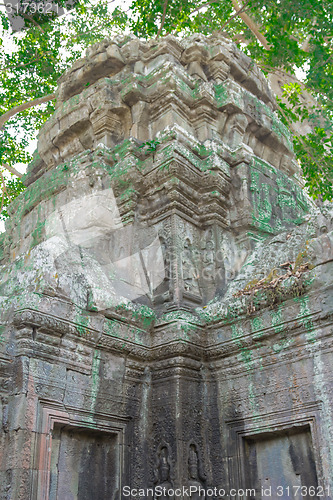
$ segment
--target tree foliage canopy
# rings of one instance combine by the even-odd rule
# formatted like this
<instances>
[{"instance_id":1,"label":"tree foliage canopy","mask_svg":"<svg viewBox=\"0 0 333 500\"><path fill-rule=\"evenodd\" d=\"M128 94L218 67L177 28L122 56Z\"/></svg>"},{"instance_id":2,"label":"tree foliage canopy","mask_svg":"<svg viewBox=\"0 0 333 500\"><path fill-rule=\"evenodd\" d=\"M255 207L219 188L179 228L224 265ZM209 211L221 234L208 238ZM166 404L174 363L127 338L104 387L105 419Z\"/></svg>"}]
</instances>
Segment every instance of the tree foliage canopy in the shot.
<instances>
[{"instance_id":1,"label":"tree foliage canopy","mask_svg":"<svg viewBox=\"0 0 333 500\"><path fill-rule=\"evenodd\" d=\"M110 1L79 0L73 9L61 16L39 13L24 16L24 28L17 32L12 31L5 8L0 9L0 19L2 30L0 41L0 134L0 181L2 185L1 217L6 216L5 206L24 188L15 165L30 162L31 156L26 148L41 126L54 110L54 94L59 76L84 52L87 46L125 30L145 39L164 36L170 33L181 36L197 32L208 35L217 30L231 39L257 63L263 71L278 81L278 98L280 117L293 133L295 151L302 168L306 185L311 196L325 200L333 200L333 52L332 48L333 32L333 0L248 0L243 4L239 0L134 0L127 6ZM304 76L300 82L297 77L300 70Z\"/></svg>"}]
</instances>

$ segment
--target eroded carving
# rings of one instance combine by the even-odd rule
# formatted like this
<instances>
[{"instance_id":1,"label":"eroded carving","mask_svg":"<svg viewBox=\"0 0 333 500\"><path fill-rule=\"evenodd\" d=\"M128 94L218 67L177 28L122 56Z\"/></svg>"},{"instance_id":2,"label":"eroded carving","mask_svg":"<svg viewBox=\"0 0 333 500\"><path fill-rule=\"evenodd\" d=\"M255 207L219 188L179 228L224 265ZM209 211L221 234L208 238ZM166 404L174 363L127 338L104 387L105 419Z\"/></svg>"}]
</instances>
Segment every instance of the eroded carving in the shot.
<instances>
[{"instance_id":1,"label":"eroded carving","mask_svg":"<svg viewBox=\"0 0 333 500\"><path fill-rule=\"evenodd\" d=\"M163 500L170 500L174 498L174 495L169 495L167 491L172 491L173 485L171 478L171 462L169 456L169 448L165 445L160 445L157 451L156 456L156 463L154 471L154 480L156 491L156 499L159 498Z\"/></svg>"},{"instance_id":2,"label":"eroded carving","mask_svg":"<svg viewBox=\"0 0 333 500\"><path fill-rule=\"evenodd\" d=\"M243 467L259 472L261 479L275 470L251 462L254 449L258 458L265 456L265 443L296 429L307 438L291 439L294 470L297 477L305 443L317 453L308 454L307 466L326 488L332 477L332 369L332 208L315 206L302 190L288 132L274 113L275 105L263 75L234 45L217 34L207 38L200 34L181 40L172 36L146 42L128 36L97 44L60 79L56 113L41 129L38 150L25 178L28 189L8 207L7 231L0 239L1 262L0 307L0 450L0 497L20 500L53 499L69 492L68 484L59 489L56 475L86 482L86 471L98 471L100 495L122 496L111 484L127 484L134 488L155 487L155 498L170 499L168 491L182 485L195 487L192 498L202 498L199 492L209 486L239 487L248 476ZM93 493L80 485L76 491ZM65 449L58 438L64 433Z\"/></svg>"}]
</instances>

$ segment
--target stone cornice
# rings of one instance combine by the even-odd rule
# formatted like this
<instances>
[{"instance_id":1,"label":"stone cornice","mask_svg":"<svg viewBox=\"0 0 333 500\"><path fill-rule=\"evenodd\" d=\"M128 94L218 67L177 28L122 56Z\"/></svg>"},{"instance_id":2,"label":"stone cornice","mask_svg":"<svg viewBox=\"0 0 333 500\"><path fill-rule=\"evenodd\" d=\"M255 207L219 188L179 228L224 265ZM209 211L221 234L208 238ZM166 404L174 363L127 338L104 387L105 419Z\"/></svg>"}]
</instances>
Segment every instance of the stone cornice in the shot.
<instances>
[{"instance_id":1,"label":"stone cornice","mask_svg":"<svg viewBox=\"0 0 333 500\"><path fill-rule=\"evenodd\" d=\"M43 357L42 343L63 350L62 359L66 363L66 344L61 341L67 338L79 345L120 353L130 358L152 363L162 360L172 360L180 357L210 363L227 358L234 357L245 351L256 351L264 347L265 356L274 355L274 346L271 341L277 342L281 339L299 337L297 348L301 342L305 349L309 342L306 337L315 332L313 342L321 342L330 337L333 314L328 311L323 311L320 306L305 315L291 318L292 312L296 313L295 304L289 304L281 314L281 319L288 316L288 319L254 330L250 333L252 319L241 318L229 325L211 327L207 330L194 319L189 322L189 317L181 319L174 318L160 323L151 333L136 329L121 321L112 320L113 328L108 327L104 332L94 330L72 322L30 309L16 311L13 318L13 324L20 332L17 337L20 347L19 354L23 354L22 348L25 346L30 352L35 342L39 344L38 357ZM270 310L262 311L258 317L263 316L262 323L266 322L263 314L270 316ZM281 350L292 351L295 346L291 345ZM242 330L234 331L233 324L236 329L242 324ZM87 363L90 359L87 351ZM28 343L22 344L25 338Z\"/></svg>"}]
</instances>

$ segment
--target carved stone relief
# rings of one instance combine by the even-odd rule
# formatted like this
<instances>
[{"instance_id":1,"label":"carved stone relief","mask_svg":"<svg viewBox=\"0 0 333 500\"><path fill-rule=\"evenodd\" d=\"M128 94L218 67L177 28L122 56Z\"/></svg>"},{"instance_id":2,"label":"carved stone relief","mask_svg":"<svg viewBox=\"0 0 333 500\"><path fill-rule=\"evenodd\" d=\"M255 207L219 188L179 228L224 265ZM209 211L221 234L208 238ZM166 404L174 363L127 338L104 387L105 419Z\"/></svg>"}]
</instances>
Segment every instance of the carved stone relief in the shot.
<instances>
[{"instance_id":1,"label":"carved stone relief","mask_svg":"<svg viewBox=\"0 0 333 500\"><path fill-rule=\"evenodd\" d=\"M189 486L195 488L196 491L192 494L191 498L194 500L198 500L203 497L202 489L203 491L204 489L205 474L202 471L202 466L197 447L197 445L193 443L189 444L188 457L188 482Z\"/></svg>"},{"instance_id":2,"label":"carved stone relief","mask_svg":"<svg viewBox=\"0 0 333 500\"><path fill-rule=\"evenodd\" d=\"M157 486L157 496L154 498L160 498L163 500L169 500L175 497L172 495L168 495L168 491L173 489L173 484L171 478L171 462L169 456L169 448L165 445L160 445L157 451L156 456L156 462L154 472L154 479L155 489Z\"/></svg>"},{"instance_id":3,"label":"carved stone relief","mask_svg":"<svg viewBox=\"0 0 333 500\"><path fill-rule=\"evenodd\" d=\"M126 36L96 44L60 78L55 114L41 129L37 153L24 179L28 189L8 207L6 231L0 238L0 424L0 498L20 500L82 499L93 500L94 493L115 500L123 485L152 488L172 489L183 485L206 489L211 486L259 488L268 477L272 487L281 476L305 486L322 487L327 499L332 497L333 482L332 368L332 248L332 208L316 206L302 190L289 132L275 115L276 104L264 76L248 57L218 33L207 38L200 34L182 40L171 35L147 42ZM289 464L282 476L271 465L275 457L282 468ZM91 473L99 477L95 490Z\"/></svg>"}]
</instances>

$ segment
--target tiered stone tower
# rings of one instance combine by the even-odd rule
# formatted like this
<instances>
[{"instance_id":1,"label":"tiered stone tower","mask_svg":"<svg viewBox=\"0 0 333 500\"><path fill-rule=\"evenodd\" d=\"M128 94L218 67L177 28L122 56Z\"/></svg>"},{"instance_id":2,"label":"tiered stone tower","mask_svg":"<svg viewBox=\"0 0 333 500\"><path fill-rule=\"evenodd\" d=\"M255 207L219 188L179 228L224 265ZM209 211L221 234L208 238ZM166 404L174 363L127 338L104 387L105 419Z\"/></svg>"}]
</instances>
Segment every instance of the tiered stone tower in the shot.
<instances>
[{"instance_id":1,"label":"tiered stone tower","mask_svg":"<svg viewBox=\"0 0 333 500\"><path fill-rule=\"evenodd\" d=\"M220 36L193 36L182 41L171 36L147 43L128 36L96 45L59 80L56 114L41 129L37 154L24 179L28 189L10 206L11 215L2 239L1 332L1 405L2 416L0 498L20 500L106 500L126 498L127 488L192 487L192 498L198 498L195 488L205 488L212 498L226 499L234 487L238 499L280 498L288 498L288 489L303 487L302 498L331 498L333 470L332 383L332 217L329 208L318 210L303 192L288 132L277 118L274 99L262 74L249 58ZM172 492L164 492L162 498L172 498Z\"/></svg>"}]
</instances>

